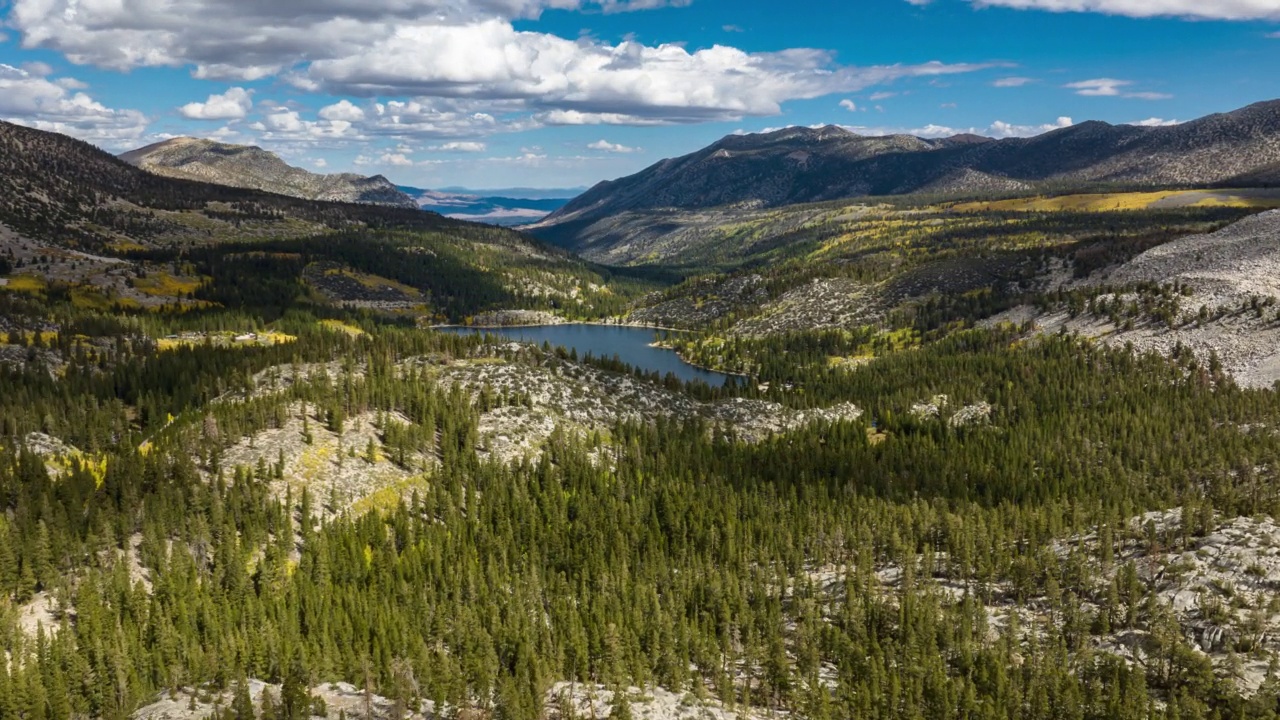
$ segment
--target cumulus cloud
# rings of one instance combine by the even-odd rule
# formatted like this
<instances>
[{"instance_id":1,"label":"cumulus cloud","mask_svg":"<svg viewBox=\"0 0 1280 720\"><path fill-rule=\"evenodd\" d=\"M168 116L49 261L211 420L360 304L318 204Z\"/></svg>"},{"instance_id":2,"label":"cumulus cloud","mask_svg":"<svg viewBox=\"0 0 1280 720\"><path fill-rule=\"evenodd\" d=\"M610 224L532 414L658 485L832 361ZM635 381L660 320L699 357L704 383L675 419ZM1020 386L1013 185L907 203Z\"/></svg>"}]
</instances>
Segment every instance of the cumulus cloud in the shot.
<instances>
[{"instance_id":1,"label":"cumulus cloud","mask_svg":"<svg viewBox=\"0 0 1280 720\"><path fill-rule=\"evenodd\" d=\"M378 159L381 164L400 167L413 165L413 161L408 158L404 153L385 153Z\"/></svg>"},{"instance_id":2,"label":"cumulus cloud","mask_svg":"<svg viewBox=\"0 0 1280 720\"><path fill-rule=\"evenodd\" d=\"M332 93L372 96L414 95L453 98L520 100L530 107L599 118L608 123L644 121L695 122L777 114L785 101L859 90L903 78L970 72L987 66L933 63L857 68L837 65L829 52L812 49L793 49L770 53L751 53L722 45L691 51L677 44L649 46L630 40L614 45L517 30L501 19L464 25L409 25L344 57L317 60L298 73L295 82Z\"/></svg>"},{"instance_id":3,"label":"cumulus cloud","mask_svg":"<svg viewBox=\"0 0 1280 720\"><path fill-rule=\"evenodd\" d=\"M848 99L844 99L839 102L839 107L840 107L849 111L854 112L858 110L858 105L853 101Z\"/></svg>"},{"instance_id":4,"label":"cumulus cloud","mask_svg":"<svg viewBox=\"0 0 1280 720\"><path fill-rule=\"evenodd\" d=\"M345 99L335 104L324 107L320 110L318 114L320 118L333 121L344 121L353 123L363 121L366 117L365 110Z\"/></svg>"},{"instance_id":5,"label":"cumulus cloud","mask_svg":"<svg viewBox=\"0 0 1280 720\"><path fill-rule=\"evenodd\" d=\"M262 140L298 144L316 144L331 145L354 142L401 141L400 152L408 148L404 141L428 139L474 138L502 131L516 131L533 125L519 122L502 123L491 114L466 110L427 99L415 99L403 101L371 102L361 105L345 100L321 108L313 117L291 107L277 106L267 108L259 121L249 123L244 127L257 133ZM483 151L484 143L463 139L428 148L436 150L470 152Z\"/></svg>"},{"instance_id":6,"label":"cumulus cloud","mask_svg":"<svg viewBox=\"0 0 1280 720\"><path fill-rule=\"evenodd\" d=\"M123 70L147 66L192 66L195 77L247 81L276 75L304 90L363 97L422 97L520 103L525 113L577 113L546 118L550 124L634 124L695 122L777 114L783 102L863 89L907 77L971 72L987 65L933 63L863 67L840 66L829 51L801 48L756 53L719 45L691 51L680 44L648 45L632 40L611 44L587 38L567 39L549 33L517 30L512 20L537 16L542 10L591 7L610 12L685 4L682 0L283 0L266 4L257 0L169 0L157 7L154 0L13 0L8 24L20 32L25 46L58 50L73 62ZM359 122L349 116L324 119Z\"/></svg>"},{"instance_id":7,"label":"cumulus cloud","mask_svg":"<svg viewBox=\"0 0 1280 720\"><path fill-rule=\"evenodd\" d=\"M1161 93L1142 91L1137 92L1126 89L1135 84L1131 81L1109 78L1099 78L1069 83L1063 87L1074 90L1078 95L1090 97L1116 97L1151 100L1170 99L1171 95Z\"/></svg>"},{"instance_id":8,"label":"cumulus cloud","mask_svg":"<svg viewBox=\"0 0 1280 720\"><path fill-rule=\"evenodd\" d=\"M627 146L620 144L612 143L603 139L590 143L587 147L592 150L622 154L628 154L640 151L640 148Z\"/></svg>"},{"instance_id":9,"label":"cumulus cloud","mask_svg":"<svg viewBox=\"0 0 1280 720\"><path fill-rule=\"evenodd\" d=\"M427 150L439 152L450 152L477 153L484 152L487 148L486 144L482 142L468 141L454 141L437 145L429 146Z\"/></svg>"},{"instance_id":10,"label":"cumulus cloud","mask_svg":"<svg viewBox=\"0 0 1280 720\"><path fill-rule=\"evenodd\" d=\"M973 127L960 128L939 124L928 124L920 127L908 128L853 126L841 126L850 131L867 136L908 135L929 139L939 139L965 134L972 134L996 138L1031 137L1055 130L1071 127L1074 123L1072 117L1058 117L1054 122L1040 124L1024 125L997 120L984 128Z\"/></svg>"},{"instance_id":11,"label":"cumulus cloud","mask_svg":"<svg viewBox=\"0 0 1280 720\"><path fill-rule=\"evenodd\" d=\"M84 84L64 78L49 79L50 68L42 64L30 64L22 68L0 64L0 118L39 129L66 134L95 143L115 147L141 137L145 132L148 122L146 116L138 110L109 108L78 89Z\"/></svg>"},{"instance_id":12,"label":"cumulus cloud","mask_svg":"<svg viewBox=\"0 0 1280 720\"><path fill-rule=\"evenodd\" d=\"M1181 121L1174 119L1167 120L1162 118L1153 117L1143 120L1135 121L1127 124L1144 127L1167 127L1181 124Z\"/></svg>"},{"instance_id":13,"label":"cumulus cloud","mask_svg":"<svg viewBox=\"0 0 1280 720\"><path fill-rule=\"evenodd\" d=\"M1038 135L1055 130L1070 127L1074 124L1073 119L1062 115L1055 122L1036 125L1016 125L997 120L988 127L986 134L996 138L1019 137L1026 137Z\"/></svg>"},{"instance_id":14,"label":"cumulus cloud","mask_svg":"<svg viewBox=\"0 0 1280 720\"><path fill-rule=\"evenodd\" d=\"M233 87L221 94L210 94L205 102L191 102L179 108L179 112L184 118L200 120L227 120L242 119L246 117L253 106L252 91L239 87Z\"/></svg>"},{"instance_id":15,"label":"cumulus cloud","mask_svg":"<svg viewBox=\"0 0 1280 720\"><path fill-rule=\"evenodd\" d=\"M976 5L982 7L995 6L1019 9L1032 9L1056 12L1092 12L1140 18L1161 17L1177 17L1195 19L1228 20L1280 20L1280 0L970 0Z\"/></svg>"},{"instance_id":16,"label":"cumulus cloud","mask_svg":"<svg viewBox=\"0 0 1280 720\"><path fill-rule=\"evenodd\" d=\"M22 33L24 46L56 49L74 62L120 69L141 67L194 65L196 77L255 79L275 74L303 57L339 57L362 44L363 39L387 35L395 27L422 22L455 25L491 18L535 18L545 9L571 9L592 6L614 12L676 4L661 0L601 0L593 3L576 0L280 0L276 2L253 0L117 0L113 2L82 2L78 0L12 0L8 25Z\"/></svg>"}]
</instances>

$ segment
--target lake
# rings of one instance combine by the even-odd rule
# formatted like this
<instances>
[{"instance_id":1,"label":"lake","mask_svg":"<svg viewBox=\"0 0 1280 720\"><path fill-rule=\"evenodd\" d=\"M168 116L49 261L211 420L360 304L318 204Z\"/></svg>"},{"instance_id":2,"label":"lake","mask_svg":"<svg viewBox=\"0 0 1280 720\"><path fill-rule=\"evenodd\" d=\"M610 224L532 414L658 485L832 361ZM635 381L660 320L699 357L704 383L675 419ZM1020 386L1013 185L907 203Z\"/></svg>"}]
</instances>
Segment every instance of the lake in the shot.
<instances>
[{"instance_id":1,"label":"lake","mask_svg":"<svg viewBox=\"0 0 1280 720\"><path fill-rule=\"evenodd\" d=\"M659 331L649 328L607 325L577 324L496 328L446 327L438 330L462 334L487 334L540 345L544 342L575 351L580 358L590 354L598 358L612 359L615 355L623 362L646 371L656 371L665 377L670 372L685 381L700 381L712 386L722 386L735 376L703 369L684 362L674 351L650 346Z\"/></svg>"}]
</instances>

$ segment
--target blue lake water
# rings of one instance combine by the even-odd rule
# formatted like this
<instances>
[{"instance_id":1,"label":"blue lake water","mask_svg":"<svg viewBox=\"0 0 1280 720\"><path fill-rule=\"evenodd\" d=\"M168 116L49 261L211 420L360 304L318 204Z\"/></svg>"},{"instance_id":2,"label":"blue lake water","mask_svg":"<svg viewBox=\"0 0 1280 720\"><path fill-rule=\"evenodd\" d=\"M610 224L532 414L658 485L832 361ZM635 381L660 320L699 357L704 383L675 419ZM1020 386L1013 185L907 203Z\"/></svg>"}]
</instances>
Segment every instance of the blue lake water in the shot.
<instances>
[{"instance_id":1,"label":"blue lake water","mask_svg":"<svg viewBox=\"0 0 1280 720\"><path fill-rule=\"evenodd\" d=\"M555 325L502 328L473 328L459 327L439 328L443 331L464 334L488 334L541 345L545 342L552 345L574 350L580 358L588 354L601 358L617 358L630 365L648 371L656 371L665 377L670 372L685 381L700 381L713 386L722 386L733 376L699 368L682 361L674 351L650 346L658 336L654 329L622 326L580 324Z\"/></svg>"}]
</instances>

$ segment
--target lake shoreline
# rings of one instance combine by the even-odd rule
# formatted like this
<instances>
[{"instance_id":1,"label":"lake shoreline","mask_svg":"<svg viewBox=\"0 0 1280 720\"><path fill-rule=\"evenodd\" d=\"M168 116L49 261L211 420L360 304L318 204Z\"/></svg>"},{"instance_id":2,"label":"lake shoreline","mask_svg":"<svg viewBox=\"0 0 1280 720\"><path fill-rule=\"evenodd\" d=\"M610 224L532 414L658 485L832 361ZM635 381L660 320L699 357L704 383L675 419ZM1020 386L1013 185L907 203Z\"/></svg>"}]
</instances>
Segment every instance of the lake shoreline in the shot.
<instances>
[{"instance_id":1,"label":"lake shoreline","mask_svg":"<svg viewBox=\"0 0 1280 720\"><path fill-rule=\"evenodd\" d=\"M559 323L539 323L496 325L487 324L483 325L437 324L426 326L427 329L473 329L477 330L494 329L492 330L567 326L579 325L660 330L670 332L691 333L695 330L636 323L617 323L598 321L566 321Z\"/></svg>"},{"instance_id":2,"label":"lake shoreline","mask_svg":"<svg viewBox=\"0 0 1280 720\"><path fill-rule=\"evenodd\" d=\"M591 322L538 323L521 325L472 325L442 324L430 326L434 330L451 333L488 334L503 336L515 341L537 344L545 343L573 350L581 356L589 355L605 359L615 356L641 372L656 372L662 375L673 373L686 382L702 382L712 385L737 384L755 379L748 374L725 371L691 362L663 340L651 338L643 339L636 336L642 331L661 332L691 332L686 330L654 326L595 321ZM607 344L603 348L598 344L603 338L590 332L586 328L612 329L623 333L622 346L612 350ZM675 369L670 361L654 361L653 356L647 357L639 348L651 349L662 354L669 353L686 372ZM559 330L573 332L573 328L578 328L584 339L571 339L553 335ZM606 342L620 342L616 339Z\"/></svg>"}]
</instances>

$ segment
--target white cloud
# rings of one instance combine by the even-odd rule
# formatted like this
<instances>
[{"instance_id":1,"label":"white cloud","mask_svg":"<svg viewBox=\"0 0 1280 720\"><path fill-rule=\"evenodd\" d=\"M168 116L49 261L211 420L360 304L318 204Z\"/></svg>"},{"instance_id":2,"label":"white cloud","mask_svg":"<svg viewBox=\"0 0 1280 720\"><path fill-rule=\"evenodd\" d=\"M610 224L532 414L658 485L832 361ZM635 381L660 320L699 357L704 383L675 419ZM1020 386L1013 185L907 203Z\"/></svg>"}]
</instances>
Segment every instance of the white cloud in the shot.
<instances>
[{"instance_id":1,"label":"white cloud","mask_svg":"<svg viewBox=\"0 0 1280 720\"><path fill-rule=\"evenodd\" d=\"M76 91L83 84L64 78L51 79L47 76L52 70L43 64L31 64L21 68L0 64L0 118L43 130L61 133L106 146L117 147L130 143L143 135L149 122L146 116L137 110L109 108L83 92Z\"/></svg>"},{"instance_id":2,"label":"white cloud","mask_svg":"<svg viewBox=\"0 0 1280 720\"><path fill-rule=\"evenodd\" d=\"M335 104L324 107L320 110L318 114L320 118L327 120L345 121L354 123L364 120L366 116L364 110L345 99Z\"/></svg>"},{"instance_id":3,"label":"white cloud","mask_svg":"<svg viewBox=\"0 0 1280 720\"><path fill-rule=\"evenodd\" d=\"M895 97L899 94L897 92L881 91L872 94L869 99L873 102L877 102Z\"/></svg>"},{"instance_id":4,"label":"white cloud","mask_svg":"<svg viewBox=\"0 0 1280 720\"><path fill-rule=\"evenodd\" d=\"M465 25L412 25L397 28L392 35L341 58L316 60L300 73L305 86L348 95L401 95L518 100L534 108L600 118L599 122L693 122L779 114L784 101L813 98L837 92L852 92L901 78L969 72L986 66L933 63L858 68L836 65L830 52L811 49L794 49L771 53L750 53L721 44L691 52L677 44L648 46L630 40L611 45L584 40L572 41L547 34L517 31L506 21L491 20Z\"/></svg>"},{"instance_id":5,"label":"white cloud","mask_svg":"<svg viewBox=\"0 0 1280 720\"><path fill-rule=\"evenodd\" d=\"M665 123L659 118L647 118L621 113L590 113L573 110L551 110L544 112L538 113L533 116L534 120L541 124L556 126L599 125L660 125Z\"/></svg>"},{"instance_id":6,"label":"white cloud","mask_svg":"<svg viewBox=\"0 0 1280 720\"><path fill-rule=\"evenodd\" d=\"M839 107L840 107L849 111L854 112L858 110L858 105L853 101L848 99L844 99L839 102Z\"/></svg>"},{"instance_id":7,"label":"white cloud","mask_svg":"<svg viewBox=\"0 0 1280 720\"><path fill-rule=\"evenodd\" d=\"M452 152L475 153L484 152L487 148L486 144L482 142L468 141L453 141L433 146L429 146L426 150L441 152Z\"/></svg>"},{"instance_id":8,"label":"white cloud","mask_svg":"<svg viewBox=\"0 0 1280 720\"><path fill-rule=\"evenodd\" d=\"M266 108L261 120L246 125L266 141L332 146L343 143L399 140L395 152L408 152L413 148L405 144L405 140L467 138L481 136L501 131L516 131L532 125L516 123L501 123L491 114L466 111L424 99L402 101L374 102L358 105L346 100L321 108L314 119L291 107L275 106ZM484 150L484 143L469 140L457 140L428 148L435 150L471 152Z\"/></svg>"},{"instance_id":9,"label":"white cloud","mask_svg":"<svg viewBox=\"0 0 1280 720\"><path fill-rule=\"evenodd\" d=\"M362 135L354 129L353 123L343 120L305 120L298 111L283 107L275 107L262 117L262 121L251 123L248 127L258 133L263 140L276 141L309 142L362 139Z\"/></svg>"},{"instance_id":10,"label":"white cloud","mask_svg":"<svg viewBox=\"0 0 1280 720\"><path fill-rule=\"evenodd\" d=\"M1063 87L1075 90L1077 95L1092 97L1116 97L1151 100L1170 99L1171 95L1153 92L1133 92L1126 89L1133 85L1133 81L1121 80L1110 78L1093 79L1069 83Z\"/></svg>"},{"instance_id":11,"label":"white cloud","mask_svg":"<svg viewBox=\"0 0 1280 720\"><path fill-rule=\"evenodd\" d=\"M1058 118L1055 122L1038 125L1016 125L997 120L987 129L986 134L996 138L1019 137L1028 137L1042 134L1055 130L1071 127L1074 123L1072 118L1064 116Z\"/></svg>"},{"instance_id":12,"label":"white cloud","mask_svg":"<svg viewBox=\"0 0 1280 720\"><path fill-rule=\"evenodd\" d=\"M379 162L384 165L400 167L409 166L413 165L413 161L402 153L385 153L379 158Z\"/></svg>"},{"instance_id":13,"label":"white cloud","mask_svg":"<svg viewBox=\"0 0 1280 720\"><path fill-rule=\"evenodd\" d=\"M252 95L253 91L238 87L232 87L222 94L210 94L205 102L191 102L179 108L179 112L184 118L200 120L225 120L242 119L247 116L253 105Z\"/></svg>"},{"instance_id":14,"label":"white cloud","mask_svg":"<svg viewBox=\"0 0 1280 720\"><path fill-rule=\"evenodd\" d=\"M602 139L591 143L587 146L589 149L594 150L622 154L627 154L639 152L640 148L627 146L620 144L612 143Z\"/></svg>"},{"instance_id":15,"label":"white cloud","mask_svg":"<svg viewBox=\"0 0 1280 720\"><path fill-rule=\"evenodd\" d=\"M1034 79L1025 77L1006 77L995 80L991 83L993 87L1002 88L1014 88L1021 87L1036 82Z\"/></svg>"},{"instance_id":16,"label":"white cloud","mask_svg":"<svg viewBox=\"0 0 1280 720\"><path fill-rule=\"evenodd\" d=\"M1162 17L1177 17L1193 19L1234 20L1280 20L1280 0L970 0L979 7L995 6L1019 9L1033 9L1057 12L1092 12L1141 18Z\"/></svg>"},{"instance_id":17,"label":"white cloud","mask_svg":"<svg viewBox=\"0 0 1280 720\"><path fill-rule=\"evenodd\" d=\"M929 124L919 127L907 128L853 126L841 126L853 132L867 136L908 135L929 139L939 139L964 134L972 134L996 138L1029 137L1072 126L1074 124L1072 118L1063 116L1053 122L1036 125L1020 125L997 120L985 128L959 128L938 124Z\"/></svg>"},{"instance_id":18,"label":"white cloud","mask_svg":"<svg viewBox=\"0 0 1280 720\"><path fill-rule=\"evenodd\" d=\"M1143 120L1135 121L1127 124L1144 127L1165 127L1178 125L1182 122L1175 119L1169 120L1153 117Z\"/></svg>"},{"instance_id":19,"label":"white cloud","mask_svg":"<svg viewBox=\"0 0 1280 720\"><path fill-rule=\"evenodd\" d=\"M192 67L197 78L249 81L276 75L302 89L346 96L451 99L497 104L515 102L528 118L550 113L543 123L644 124L696 122L778 114L786 101L855 92L902 78L971 72L987 65L937 63L856 67L840 65L829 51L801 48L754 53L720 45L690 51L679 43L648 45L629 39L613 45L586 37L569 39L542 32L515 29L512 20L535 17L545 9L594 8L608 12L687 4L684 0L278 0L13 0L8 24L21 33L26 46L57 50L72 62L122 70L152 66ZM358 119L337 115L321 119L357 123Z\"/></svg>"},{"instance_id":20,"label":"white cloud","mask_svg":"<svg viewBox=\"0 0 1280 720\"><path fill-rule=\"evenodd\" d=\"M721 27L724 32L736 33L740 33L745 32L744 28L738 25L734 24L726 24Z\"/></svg>"},{"instance_id":21,"label":"white cloud","mask_svg":"<svg viewBox=\"0 0 1280 720\"><path fill-rule=\"evenodd\" d=\"M1087 96L1120 96L1122 87L1132 85L1132 82L1107 78L1100 78L1091 80L1079 81L1068 84L1064 87L1076 90L1078 95Z\"/></svg>"}]
</instances>

